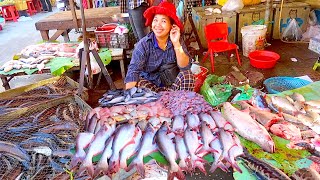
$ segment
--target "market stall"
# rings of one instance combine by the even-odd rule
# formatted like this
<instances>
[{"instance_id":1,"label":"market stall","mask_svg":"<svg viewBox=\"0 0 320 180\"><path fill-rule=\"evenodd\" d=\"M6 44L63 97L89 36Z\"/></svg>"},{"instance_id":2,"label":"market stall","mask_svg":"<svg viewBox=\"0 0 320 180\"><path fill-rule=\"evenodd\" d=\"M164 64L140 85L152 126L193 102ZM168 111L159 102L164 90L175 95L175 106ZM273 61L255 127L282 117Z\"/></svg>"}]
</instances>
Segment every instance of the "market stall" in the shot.
<instances>
[{"instance_id":1,"label":"market stall","mask_svg":"<svg viewBox=\"0 0 320 180\"><path fill-rule=\"evenodd\" d=\"M70 11L64 11L58 12L46 18L39 21L35 24L37 30L39 30L41 34L43 40L48 41L53 41L57 39L61 35L63 36L65 41L68 42L69 38L68 34L72 29L79 28L76 24L81 24L80 10L76 10L76 15L77 23L74 23L72 15ZM124 13L125 14L120 13L120 6L114 7L105 7L101 8L85 9L84 12L86 19L85 23L87 28L101 26L108 23L113 22L118 22L118 20L125 22L128 22L128 16ZM49 30L56 30L54 34L49 38Z\"/></svg>"}]
</instances>

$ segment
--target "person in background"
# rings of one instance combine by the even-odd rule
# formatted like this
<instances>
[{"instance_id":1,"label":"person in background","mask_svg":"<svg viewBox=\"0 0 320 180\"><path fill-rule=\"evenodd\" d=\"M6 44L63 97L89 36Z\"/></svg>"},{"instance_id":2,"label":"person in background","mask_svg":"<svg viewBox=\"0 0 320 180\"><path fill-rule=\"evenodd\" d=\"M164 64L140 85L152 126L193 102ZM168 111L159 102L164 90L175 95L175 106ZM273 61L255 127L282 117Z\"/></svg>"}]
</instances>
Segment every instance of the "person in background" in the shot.
<instances>
[{"instance_id":1,"label":"person in background","mask_svg":"<svg viewBox=\"0 0 320 180\"><path fill-rule=\"evenodd\" d=\"M135 86L148 88L156 92L164 90L186 90L193 91L195 82L194 77L190 69L191 63L191 59L186 47L181 37L181 31L183 30L183 26L176 15L176 10L174 5L169 2L163 2L156 6L152 6L145 11L144 16L146 19L146 26L151 26L152 31L144 37L137 43L133 52L131 60L125 80L124 80L126 89L129 89Z\"/></svg>"},{"instance_id":2,"label":"person in background","mask_svg":"<svg viewBox=\"0 0 320 180\"><path fill-rule=\"evenodd\" d=\"M46 12L52 12L52 8L51 1L49 0L40 0L40 1L42 5L43 11Z\"/></svg>"}]
</instances>

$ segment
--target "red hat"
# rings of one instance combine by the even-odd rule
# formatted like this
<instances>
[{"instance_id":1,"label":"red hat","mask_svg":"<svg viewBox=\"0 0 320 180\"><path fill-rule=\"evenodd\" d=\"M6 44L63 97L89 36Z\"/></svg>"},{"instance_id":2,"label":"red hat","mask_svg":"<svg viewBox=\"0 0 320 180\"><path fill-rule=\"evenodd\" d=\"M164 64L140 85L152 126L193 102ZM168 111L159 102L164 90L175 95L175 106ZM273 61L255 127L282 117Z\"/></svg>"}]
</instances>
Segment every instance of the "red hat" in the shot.
<instances>
[{"instance_id":1,"label":"red hat","mask_svg":"<svg viewBox=\"0 0 320 180\"><path fill-rule=\"evenodd\" d=\"M146 26L150 26L152 23L153 19L156 14L160 14L165 15L171 18L174 22L180 29L181 31L183 30L183 26L176 14L176 10L175 5L169 2L162 2L157 6L153 6L147 9L143 14L146 19L146 23L145 24Z\"/></svg>"}]
</instances>

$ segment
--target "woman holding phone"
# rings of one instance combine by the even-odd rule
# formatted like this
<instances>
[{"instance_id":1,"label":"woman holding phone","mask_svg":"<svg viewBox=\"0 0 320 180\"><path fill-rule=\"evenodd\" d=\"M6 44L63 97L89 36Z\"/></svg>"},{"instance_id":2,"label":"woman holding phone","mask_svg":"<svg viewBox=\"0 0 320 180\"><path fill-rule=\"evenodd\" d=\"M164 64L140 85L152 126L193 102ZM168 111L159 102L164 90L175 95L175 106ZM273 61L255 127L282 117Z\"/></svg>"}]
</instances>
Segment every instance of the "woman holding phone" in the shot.
<instances>
[{"instance_id":1,"label":"woman holding phone","mask_svg":"<svg viewBox=\"0 0 320 180\"><path fill-rule=\"evenodd\" d=\"M176 15L176 10L174 5L169 2L163 2L156 6L149 7L144 13L144 17L146 18L146 26L151 26L152 31L143 38L137 43L133 52L131 60L125 80L126 89L129 89L135 86L148 88L156 92L166 90L186 90L193 91L194 87L194 77L190 70L191 62L191 58L181 37L181 31L183 30L183 26Z\"/></svg>"}]
</instances>

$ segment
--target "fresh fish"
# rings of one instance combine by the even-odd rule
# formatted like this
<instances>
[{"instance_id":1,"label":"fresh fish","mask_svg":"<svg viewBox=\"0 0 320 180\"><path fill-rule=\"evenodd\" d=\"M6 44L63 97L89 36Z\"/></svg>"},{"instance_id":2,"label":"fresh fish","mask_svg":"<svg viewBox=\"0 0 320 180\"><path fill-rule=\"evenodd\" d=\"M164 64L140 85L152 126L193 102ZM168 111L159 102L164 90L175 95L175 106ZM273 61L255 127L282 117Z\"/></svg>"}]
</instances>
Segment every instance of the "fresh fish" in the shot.
<instances>
[{"instance_id":1,"label":"fresh fish","mask_svg":"<svg viewBox=\"0 0 320 180\"><path fill-rule=\"evenodd\" d=\"M231 132L225 131L222 128L220 131L219 129L220 139L221 143L222 141L223 148L223 152L222 157L228 162L238 171L241 173L242 173L241 169L240 168L237 164L235 160L235 158L243 153L242 147L237 145L237 144L234 140L231 134Z\"/></svg>"},{"instance_id":2,"label":"fresh fish","mask_svg":"<svg viewBox=\"0 0 320 180\"><path fill-rule=\"evenodd\" d=\"M278 111L287 113L292 115L296 115L298 112L298 111L286 98L278 96L271 96L271 101L274 107L277 108Z\"/></svg>"},{"instance_id":3,"label":"fresh fish","mask_svg":"<svg viewBox=\"0 0 320 180\"><path fill-rule=\"evenodd\" d=\"M206 123L208 122L202 121L201 124L200 134L202 138L203 145L201 149L196 153L199 154L206 153L204 154L213 153L217 151L209 146L209 145L214 139L215 138L211 130L208 126L210 126Z\"/></svg>"},{"instance_id":4,"label":"fresh fish","mask_svg":"<svg viewBox=\"0 0 320 180\"><path fill-rule=\"evenodd\" d=\"M178 116L175 116L173 120L172 127L171 131L175 133L176 135L179 134L182 136L183 136L184 129L185 125L184 117L180 115L176 115Z\"/></svg>"},{"instance_id":5,"label":"fresh fish","mask_svg":"<svg viewBox=\"0 0 320 180\"><path fill-rule=\"evenodd\" d=\"M303 95L302 95L299 93L295 92L289 96L295 101L301 102L305 102L306 101Z\"/></svg>"},{"instance_id":6,"label":"fresh fish","mask_svg":"<svg viewBox=\"0 0 320 180\"><path fill-rule=\"evenodd\" d=\"M54 124L41 128L38 130L39 132L48 133L55 133L61 130L65 130L78 132L79 130L79 126L72 122L62 122L60 123Z\"/></svg>"},{"instance_id":7,"label":"fresh fish","mask_svg":"<svg viewBox=\"0 0 320 180\"><path fill-rule=\"evenodd\" d=\"M87 131L91 133L94 133L94 131L99 120L96 112L90 119L89 122Z\"/></svg>"},{"instance_id":8,"label":"fresh fish","mask_svg":"<svg viewBox=\"0 0 320 180\"><path fill-rule=\"evenodd\" d=\"M74 156L72 157L71 164L72 167L76 166L78 162L80 162L85 159L86 154L84 150L87 146L88 147L91 142L94 138L94 134L89 132L81 132L83 133L79 133L76 138L76 152Z\"/></svg>"},{"instance_id":9,"label":"fresh fish","mask_svg":"<svg viewBox=\"0 0 320 180\"><path fill-rule=\"evenodd\" d=\"M320 178L320 177L319 173L315 170L311 168L301 168L303 169L298 169L290 178L293 180L319 180Z\"/></svg>"},{"instance_id":10,"label":"fresh fish","mask_svg":"<svg viewBox=\"0 0 320 180\"><path fill-rule=\"evenodd\" d=\"M108 140L106 144L105 149L104 149L100 159L96 166L94 174L94 177L96 177L101 173L99 172L103 172L103 174L108 175L108 167L109 167L108 163L108 159L111 157L112 153L112 147L114 136L111 136Z\"/></svg>"},{"instance_id":11,"label":"fresh fish","mask_svg":"<svg viewBox=\"0 0 320 180\"><path fill-rule=\"evenodd\" d=\"M137 131L133 139L134 139L132 144L128 144L127 146L123 147L125 148L121 151L120 156L120 168L125 169L126 171L127 167L127 159L133 155L138 149L140 145L140 140L142 136L142 132L140 128L137 128Z\"/></svg>"},{"instance_id":12,"label":"fresh fish","mask_svg":"<svg viewBox=\"0 0 320 180\"><path fill-rule=\"evenodd\" d=\"M168 133L167 123L165 122L164 122L161 127L158 131L155 136L155 140L158 146L159 151L161 152L169 163L169 172L168 179L173 180L175 176L176 177L179 179L185 179L185 177L179 166L176 162L177 156L176 157L175 145L172 140Z\"/></svg>"},{"instance_id":13,"label":"fresh fish","mask_svg":"<svg viewBox=\"0 0 320 180\"><path fill-rule=\"evenodd\" d=\"M120 157L120 151L126 146L135 142L134 141L133 137L139 132L138 128L136 128L134 124L125 124L118 127L118 128L115 133L112 148L113 152L109 162L109 169L110 173L118 172L120 167L119 161Z\"/></svg>"},{"instance_id":14,"label":"fresh fish","mask_svg":"<svg viewBox=\"0 0 320 180\"><path fill-rule=\"evenodd\" d=\"M216 124L219 127L217 128L221 128L227 131L234 131L234 129L230 123L231 122L229 122L222 116L221 112L217 111L211 111L210 114L214 120Z\"/></svg>"},{"instance_id":15,"label":"fresh fish","mask_svg":"<svg viewBox=\"0 0 320 180\"><path fill-rule=\"evenodd\" d=\"M320 109L320 100L309 100L311 101L306 101L305 104L315 107L319 109Z\"/></svg>"},{"instance_id":16,"label":"fresh fish","mask_svg":"<svg viewBox=\"0 0 320 180\"><path fill-rule=\"evenodd\" d=\"M9 142L5 141L0 141L0 152L6 154L8 154L16 159L17 159L22 162L30 162L30 157L25 150L21 148L21 147Z\"/></svg>"},{"instance_id":17,"label":"fresh fish","mask_svg":"<svg viewBox=\"0 0 320 180\"><path fill-rule=\"evenodd\" d=\"M196 130L198 130L200 125L200 120L198 116L198 115L190 113L191 112L187 112L186 117L187 124L189 128Z\"/></svg>"},{"instance_id":18,"label":"fresh fish","mask_svg":"<svg viewBox=\"0 0 320 180\"><path fill-rule=\"evenodd\" d=\"M157 126L161 125L161 123L160 125L161 121L158 117L152 116L154 117L150 117L148 121L153 127L157 127Z\"/></svg>"},{"instance_id":19,"label":"fresh fish","mask_svg":"<svg viewBox=\"0 0 320 180\"><path fill-rule=\"evenodd\" d=\"M205 121L210 129L213 131L217 131L217 127L218 128L214 120L209 114L201 112L199 115L199 117L201 121Z\"/></svg>"},{"instance_id":20,"label":"fresh fish","mask_svg":"<svg viewBox=\"0 0 320 180\"><path fill-rule=\"evenodd\" d=\"M88 174L92 177L93 177L94 171L92 161L93 156L94 156L100 153L104 150L106 141L113 133L115 129L115 125L110 126L104 125L100 130L95 136L91 143L88 151L86 156L79 169L80 174L81 173L85 170L87 170Z\"/></svg>"},{"instance_id":21,"label":"fresh fish","mask_svg":"<svg viewBox=\"0 0 320 180\"><path fill-rule=\"evenodd\" d=\"M130 164L128 168L129 169L131 169L136 166L137 171L143 179L145 177L145 173L143 161L144 156L146 156L157 150L157 147L155 143L153 143L153 140L155 135L157 131L153 126L149 123L146 128L145 133L144 133L140 148L137 155L133 161Z\"/></svg>"},{"instance_id":22,"label":"fresh fish","mask_svg":"<svg viewBox=\"0 0 320 180\"><path fill-rule=\"evenodd\" d=\"M303 114L298 114L297 117L299 121L303 124L307 126L318 134L320 134L320 122L316 121L312 118Z\"/></svg>"},{"instance_id":23,"label":"fresh fish","mask_svg":"<svg viewBox=\"0 0 320 180\"><path fill-rule=\"evenodd\" d=\"M285 180L290 180L290 178L283 172L277 168L268 163L258 159L254 157L248 153L245 153L245 155L241 156L238 157L243 160L245 165L252 170L258 174L260 174L258 175L265 178L263 179L280 180L278 179Z\"/></svg>"},{"instance_id":24,"label":"fresh fish","mask_svg":"<svg viewBox=\"0 0 320 180\"><path fill-rule=\"evenodd\" d=\"M268 130L273 124L285 119L282 118L284 117L278 116L279 115L267 111L261 110L249 105L249 104L243 101L238 101L240 102L236 102L242 107L248 108L250 112L250 116L261 124Z\"/></svg>"},{"instance_id":25,"label":"fresh fish","mask_svg":"<svg viewBox=\"0 0 320 180\"><path fill-rule=\"evenodd\" d=\"M285 113L281 113L285 121L287 121L293 123L298 123L298 124L302 122L296 117L292 115Z\"/></svg>"},{"instance_id":26,"label":"fresh fish","mask_svg":"<svg viewBox=\"0 0 320 180\"><path fill-rule=\"evenodd\" d=\"M282 138L289 140L300 140L302 139L300 129L298 128L294 125L288 122L284 122L274 124L270 127L270 131L274 134Z\"/></svg>"},{"instance_id":27,"label":"fresh fish","mask_svg":"<svg viewBox=\"0 0 320 180\"><path fill-rule=\"evenodd\" d=\"M299 142L294 145L302 147L304 148L308 151L313 155L318 156L316 157L320 157L320 152L316 150L315 146L314 145L307 142Z\"/></svg>"},{"instance_id":28,"label":"fresh fish","mask_svg":"<svg viewBox=\"0 0 320 180\"><path fill-rule=\"evenodd\" d=\"M211 141L210 146L210 147L216 150L217 151L213 153L214 157L214 161L211 166L210 171L212 174L216 169L218 167L222 170L226 172L228 171L228 167L227 167L223 164L221 160L222 160L223 156L222 157L223 149L222 145L221 143L218 137L218 136L215 135L215 137L213 141Z\"/></svg>"},{"instance_id":29,"label":"fresh fish","mask_svg":"<svg viewBox=\"0 0 320 180\"><path fill-rule=\"evenodd\" d=\"M206 174L206 170L204 168L203 164L204 160L196 155L196 152L201 148L201 144L199 143L197 131L193 130L189 127L186 128L184 135L184 141L191 159L190 158L191 164L191 169L195 169L197 166L199 169L199 170Z\"/></svg>"},{"instance_id":30,"label":"fresh fish","mask_svg":"<svg viewBox=\"0 0 320 180\"><path fill-rule=\"evenodd\" d=\"M305 107L304 107L306 111L310 111L320 114L320 108L314 106L308 105L310 104L305 104Z\"/></svg>"},{"instance_id":31,"label":"fresh fish","mask_svg":"<svg viewBox=\"0 0 320 180\"><path fill-rule=\"evenodd\" d=\"M179 166L182 170L187 171L189 170L188 164L187 161L188 163L188 158L189 154L188 154L187 150L183 137L182 137L179 135L175 135L175 149L177 153L180 160L179 162Z\"/></svg>"},{"instance_id":32,"label":"fresh fish","mask_svg":"<svg viewBox=\"0 0 320 180\"><path fill-rule=\"evenodd\" d=\"M267 131L264 127L254 120L253 120L249 114L240 111L227 102L226 101L223 105L224 114L226 118L232 125L235 129L238 134L247 139L256 143L266 151L272 153L273 153L275 149L275 145L271 137Z\"/></svg>"}]
</instances>

